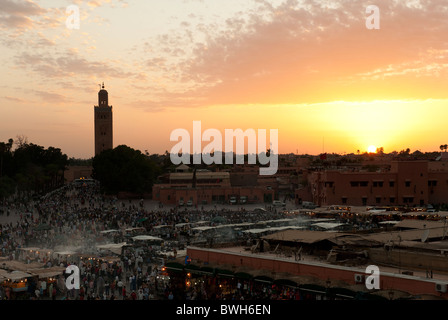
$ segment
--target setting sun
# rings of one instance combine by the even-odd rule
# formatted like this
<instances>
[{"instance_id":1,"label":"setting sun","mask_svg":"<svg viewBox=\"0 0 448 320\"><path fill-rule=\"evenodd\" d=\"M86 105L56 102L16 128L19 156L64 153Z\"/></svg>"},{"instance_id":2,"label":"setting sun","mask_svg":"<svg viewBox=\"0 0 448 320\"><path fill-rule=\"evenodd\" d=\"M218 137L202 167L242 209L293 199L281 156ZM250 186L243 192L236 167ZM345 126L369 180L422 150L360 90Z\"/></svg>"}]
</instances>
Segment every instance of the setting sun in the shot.
<instances>
[{"instance_id":1,"label":"setting sun","mask_svg":"<svg viewBox=\"0 0 448 320\"><path fill-rule=\"evenodd\" d=\"M369 154L370 153L376 153L377 149L375 146L371 145L370 145L367 150Z\"/></svg>"}]
</instances>

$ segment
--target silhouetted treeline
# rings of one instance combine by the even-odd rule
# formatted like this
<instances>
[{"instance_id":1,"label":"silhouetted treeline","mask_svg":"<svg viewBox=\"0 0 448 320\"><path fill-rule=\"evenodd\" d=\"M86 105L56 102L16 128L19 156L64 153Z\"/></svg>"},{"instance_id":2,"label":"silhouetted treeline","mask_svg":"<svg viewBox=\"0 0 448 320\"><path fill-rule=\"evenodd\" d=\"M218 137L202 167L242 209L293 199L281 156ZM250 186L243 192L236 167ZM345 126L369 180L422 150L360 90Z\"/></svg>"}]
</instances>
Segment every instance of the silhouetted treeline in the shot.
<instances>
[{"instance_id":1,"label":"silhouetted treeline","mask_svg":"<svg viewBox=\"0 0 448 320\"><path fill-rule=\"evenodd\" d=\"M50 147L46 149L42 146L20 140L16 148L13 148L14 143L13 139L9 139L8 142L0 142L0 200L15 194L19 195L25 193L29 194L38 193L45 193L64 184L64 172L68 163L68 159L67 155L63 154L59 148Z\"/></svg>"},{"instance_id":2,"label":"silhouetted treeline","mask_svg":"<svg viewBox=\"0 0 448 320\"><path fill-rule=\"evenodd\" d=\"M146 155L125 145L121 145L113 149L106 150L94 157L92 162L93 170L92 177L100 182L104 191L109 194L116 194L121 191L139 194L143 194L151 191L153 183L161 172L161 168L155 163L155 161Z\"/></svg>"}]
</instances>

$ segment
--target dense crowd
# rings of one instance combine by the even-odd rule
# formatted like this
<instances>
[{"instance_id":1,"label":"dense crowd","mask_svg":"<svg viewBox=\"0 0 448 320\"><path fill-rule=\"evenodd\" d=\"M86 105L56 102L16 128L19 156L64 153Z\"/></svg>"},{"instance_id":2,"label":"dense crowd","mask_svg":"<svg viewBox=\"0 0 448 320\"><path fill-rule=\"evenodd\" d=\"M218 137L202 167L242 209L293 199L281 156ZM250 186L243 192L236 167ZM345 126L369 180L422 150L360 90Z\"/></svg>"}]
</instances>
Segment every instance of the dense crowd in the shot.
<instances>
[{"instance_id":1,"label":"dense crowd","mask_svg":"<svg viewBox=\"0 0 448 320\"><path fill-rule=\"evenodd\" d=\"M208 225L223 223L230 224L284 218L283 214L274 210L246 211L242 208L231 210L214 206L207 208L182 208L178 207L166 208L159 204L151 208L141 200L120 200L102 195L98 183L80 184L72 183L54 191L39 199L18 204L6 203L2 206L2 213L15 216L15 222L0 223L1 256L14 260L18 258L18 249L30 247L44 248L53 250L64 248L82 248L82 252L97 254L96 245L113 242L118 243L132 241L126 229L141 228L147 233L163 237L162 249L174 251L181 249L191 241L193 234L190 223L206 221ZM35 296L54 299L56 294L78 299L153 299L162 291L167 299L170 294L164 286L157 282L160 264L153 246L143 246L142 250L124 249L117 261L109 262L98 259L80 263L82 288L75 294L64 291L64 283L48 286L42 283L35 284ZM67 266L70 262L57 259L49 259L41 261L48 266L54 265ZM102 231L117 230L120 232L108 234ZM157 228L160 226L168 226L168 228Z\"/></svg>"}]
</instances>

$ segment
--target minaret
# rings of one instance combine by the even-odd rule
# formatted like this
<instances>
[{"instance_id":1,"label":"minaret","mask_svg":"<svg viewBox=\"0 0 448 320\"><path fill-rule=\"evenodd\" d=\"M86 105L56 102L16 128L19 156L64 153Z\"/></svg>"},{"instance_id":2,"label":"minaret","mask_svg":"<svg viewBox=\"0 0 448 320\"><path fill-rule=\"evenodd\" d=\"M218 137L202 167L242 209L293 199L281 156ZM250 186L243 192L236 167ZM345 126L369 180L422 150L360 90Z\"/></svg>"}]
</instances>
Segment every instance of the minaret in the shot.
<instances>
[{"instance_id":1,"label":"minaret","mask_svg":"<svg viewBox=\"0 0 448 320\"><path fill-rule=\"evenodd\" d=\"M109 106L108 101L108 92L104 88L104 83L103 83L99 92L98 93L98 106L94 106L94 111L95 151L95 156L101 153L102 151L113 148L113 127L112 106Z\"/></svg>"}]
</instances>

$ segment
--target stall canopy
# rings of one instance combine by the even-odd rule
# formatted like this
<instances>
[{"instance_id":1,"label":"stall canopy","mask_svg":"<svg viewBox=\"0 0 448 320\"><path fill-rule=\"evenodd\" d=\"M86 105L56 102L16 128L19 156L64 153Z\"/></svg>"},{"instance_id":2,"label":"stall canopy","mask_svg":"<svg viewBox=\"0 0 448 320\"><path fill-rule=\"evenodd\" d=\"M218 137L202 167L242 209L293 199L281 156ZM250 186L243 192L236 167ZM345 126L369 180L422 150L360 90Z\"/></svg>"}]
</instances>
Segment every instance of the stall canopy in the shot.
<instances>
[{"instance_id":1,"label":"stall canopy","mask_svg":"<svg viewBox=\"0 0 448 320\"><path fill-rule=\"evenodd\" d=\"M200 271L200 267L196 265L190 264L189 264L184 267L184 269L187 273L188 272L196 274L200 274L201 273Z\"/></svg>"},{"instance_id":2,"label":"stall canopy","mask_svg":"<svg viewBox=\"0 0 448 320\"><path fill-rule=\"evenodd\" d=\"M215 274L218 276L227 277L232 277L234 276L234 272L229 270L216 268L215 270Z\"/></svg>"},{"instance_id":3,"label":"stall canopy","mask_svg":"<svg viewBox=\"0 0 448 320\"><path fill-rule=\"evenodd\" d=\"M140 236L136 236L132 237L133 240L150 241L165 241L161 238L147 235L138 235Z\"/></svg>"},{"instance_id":4,"label":"stall canopy","mask_svg":"<svg viewBox=\"0 0 448 320\"><path fill-rule=\"evenodd\" d=\"M168 271L179 272L183 272L184 266L182 264L174 262L170 262L172 263L167 263L165 266Z\"/></svg>"},{"instance_id":5,"label":"stall canopy","mask_svg":"<svg viewBox=\"0 0 448 320\"><path fill-rule=\"evenodd\" d=\"M14 271L12 272L3 274L3 276L8 277L6 278L13 280L11 281L15 281L31 277L33 277L33 275L32 274L21 271Z\"/></svg>"},{"instance_id":6,"label":"stall canopy","mask_svg":"<svg viewBox=\"0 0 448 320\"><path fill-rule=\"evenodd\" d=\"M235 278L241 279L248 280L252 279L253 276L251 274L244 272L236 272L234 275Z\"/></svg>"},{"instance_id":7,"label":"stall canopy","mask_svg":"<svg viewBox=\"0 0 448 320\"><path fill-rule=\"evenodd\" d=\"M117 232L120 232L120 230L112 229L108 229L110 230L105 230L100 232L100 233L105 234Z\"/></svg>"},{"instance_id":8,"label":"stall canopy","mask_svg":"<svg viewBox=\"0 0 448 320\"><path fill-rule=\"evenodd\" d=\"M66 268L62 267L55 266L55 267L48 268L36 269L29 270L30 273L39 277L39 279L47 278L51 277L55 277L59 275L62 275Z\"/></svg>"},{"instance_id":9,"label":"stall canopy","mask_svg":"<svg viewBox=\"0 0 448 320\"><path fill-rule=\"evenodd\" d=\"M327 292L327 288L324 287L319 285L313 284L303 284L298 286L301 291L310 292L316 294L326 294Z\"/></svg>"},{"instance_id":10,"label":"stall canopy","mask_svg":"<svg viewBox=\"0 0 448 320\"><path fill-rule=\"evenodd\" d=\"M297 281L296 283L295 281L288 279L276 279L275 281L274 279L274 284L281 286L285 286L294 288L298 287Z\"/></svg>"},{"instance_id":11,"label":"stall canopy","mask_svg":"<svg viewBox=\"0 0 448 320\"><path fill-rule=\"evenodd\" d=\"M252 279L255 281L265 283L272 284L274 281L274 279L270 277L261 275L260 276L256 276Z\"/></svg>"},{"instance_id":12,"label":"stall canopy","mask_svg":"<svg viewBox=\"0 0 448 320\"><path fill-rule=\"evenodd\" d=\"M12 270L25 272L30 269L35 269L44 267L44 263L38 263L34 262L29 264L19 261L15 260L11 260L9 261L3 261L1 264L2 268Z\"/></svg>"},{"instance_id":13,"label":"stall canopy","mask_svg":"<svg viewBox=\"0 0 448 320\"><path fill-rule=\"evenodd\" d=\"M116 254L121 254L122 247L126 245L126 242L122 242L124 243L114 243L101 245L97 245L97 249L108 250Z\"/></svg>"}]
</instances>

